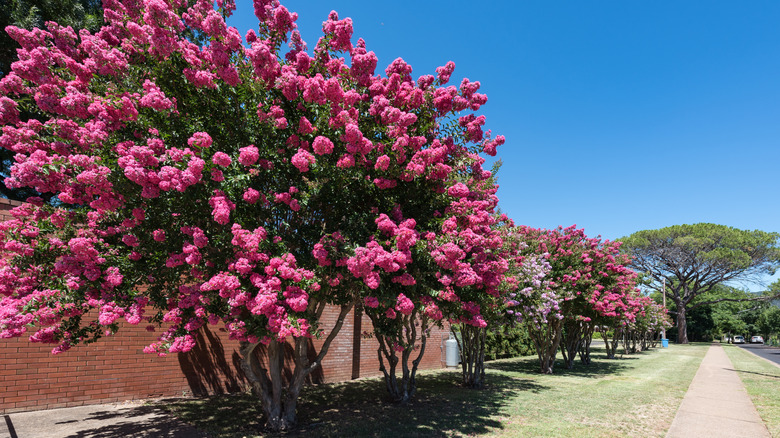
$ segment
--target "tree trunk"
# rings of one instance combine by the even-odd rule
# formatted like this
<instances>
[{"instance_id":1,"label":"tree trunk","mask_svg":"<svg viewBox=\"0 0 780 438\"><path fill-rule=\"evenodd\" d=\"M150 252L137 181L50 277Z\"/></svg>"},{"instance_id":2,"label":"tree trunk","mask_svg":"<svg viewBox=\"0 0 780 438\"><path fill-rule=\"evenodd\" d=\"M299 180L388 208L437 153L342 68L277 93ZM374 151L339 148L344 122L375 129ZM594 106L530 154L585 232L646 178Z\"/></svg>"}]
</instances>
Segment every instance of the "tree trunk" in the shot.
<instances>
[{"instance_id":1,"label":"tree trunk","mask_svg":"<svg viewBox=\"0 0 780 438\"><path fill-rule=\"evenodd\" d=\"M630 345L630 333L631 331L627 325L626 327L621 330L621 338L623 346L624 354L627 355L631 352L629 351Z\"/></svg>"},{"instance_id":2,"label":"tree trunk","mask_svg":"<svg viewBox=\"0 0 780 438\"><path fill-rule=\"evenodd\" d=\"M613 334L612 339L610 339L607 333L609 331L602 328L600 332L605 344L607 359L615 359L618 345L623 335L623 329L620 325L616 325L616 326L612 328Z\"/></svg>"},{"instance_id":3,"label":"tree trunk","mask_svg":"<svg viewBox=\"0 0 780 438\"><path fill-rule=\"evenodd\" d=\"M551 347L548 350L538 354L540 362L540 372L543 374L553 374L556 353L551 351Z\"/></svg>"},{"instance_id":4,"label":"tree trunk","mask_svg":"<svg viewBox=\"0 0 780 438\"><path fill-rule=\"evenodd\" d=\"M566 319L563 325L563 329L561 347L562 354L564 359L564 363L567 369L573 369L576 357L582 342L582 323L576 320Z\"/></svg>"},{"instance_id":5,"label":"tree trunk","mask_svg":"<svg viewBox=\"0 0 780 438\"><path fill-rule=\"evenodd\" d=\"M416 393L416 372L424 354L427 340L427 318L424 314L420 323L420 345L419 352L409 367L409 360L413 352L417 339L417 327L415 323L418 312L416 308L410 316L404 316L404 333L400 335L406 339L402 339L376 334L376 338L379 343L378 356L380 367L385 379L386 387L392 400L397 403L402 404L408 403ZM401 380L399 381L396 375L397 366L400 362L402 369ZM396 353L396 346L402 346L400 361ZM385 368L385 359L388 363L389 369Z\"/></svg>"},{"instance_id":6,"label":"tree trunk","mask_svg":"<svg viewBox=\"0 0 780 438\"><path fill-rule=\"evenodd\" d=\"M615 355L615 352L612 346L610 339L608 335L608 330L602 327L599 331L603 340L605 344L606 356L607 359L614 359Z\"/></svg>"},{"instance_id":7,"label":"tree trunk","mask_svg":"<svg viewBox=\"0 0 780 438\"><path fill-rule=\"evenodd\" d=\"M626 329L625 332L624 345L626 354L632 354L637 352L636 343L636 330L632 329Z\"/></svg>"},{"instance_id":8,"label":"tree trunk","mask_svg":"<svg viewBox=\"0 0 780 438\"><path fill-rule=\"evenodd\" d=\"M553 374L553 369L562 334L562 322L556 318L552 318L552 320L537 327L529 324L528 328L537 351L540 364L540 372L543 374Z\"/></svg>"},{"instance_id":9,"label":"tree trunk","mask_svg":"<svg viewBox=\"0 0 780 438\"><path fill-rule=\"evenodd\" d=\"M652 332L651 339L651 343L650 348L656 348L657 345L661 337L661 333L660 331L658 332Z\"/></svg>"},{"instance_id":10,"label":"tree trunk","mask_svg":"<svg viewBox=\"0 0 780 438\"><path fill-rule=\"evenodd\" d=\"M677 343L682 344L688 344L687 330L686 309L682 302L676 303L677 307L677 315L676 319L678 332L678 336Z\"/></svg>"},{"instance_id":11,"label":"tree trunk","mask_svg":"<svg viewBox=\"0 0 780 438\"><path fill-rule=\"evenodd\" d=\"M240 343L241 367L251 386L253 392L260 400L266 419L266 428L274 432L292 430L297 422L296 413L297 401L304 384L308 375L319 366L334 338L340 330L344 320L353 305L349 304L341 307L340 313L332 330L323 343L319 353L314 360L309 360L309 339L304 337L294 339L295 348L294 357L294 368L292 377L285 388L283 388L284 354L285 343L274 339L267 345L268 368L263 368L255 351L260 342L251 343L245 341ZM322 313L323 306L315 305L318 314Z\"/></svg>"},{"instance_id":12,"label":"tree trunk","mask_svg":"<svg viewBox=\"0 0 780 438\"><path fill-rule=\"evenodd\" d=\"M587 365L591 364L590 348L595 328L592 323L586 323L583 329L583 333L582 340L579 351L579 356L582 364Z\"/></svg>"},{"instance_id":13,"label":"tree trunk","mask_svg":"<svg viewBox=\"0 0 780 438\"><path fill-rule=\"evenodd\" d=\"M261 400L261 404L266 417L266 428L275 431L289 430L295 426L295 416L294 407L291 414L290 409L285 409L282 397L282 375L284 356L283 351L284 345L273 339L267 346L268 368L263 368L254 351L259 343L242 342L240 347L241 353L241 367L250 382L254 394Z\"/></svg>"},{"instance_id":14,"label":"tree trunk","mask_svg":"<svg viewBox=\"0 0 780 438\"><path fill-rule=\"evenodd\" d=\"M476 389L480 389L484 386L485 374L485 370L484 363L487 328L481 328L465 324L460 324L460 330L462 341L458 341L460 351L462 370L462 380L463 386Z\"/></svg>"}]
</instances>

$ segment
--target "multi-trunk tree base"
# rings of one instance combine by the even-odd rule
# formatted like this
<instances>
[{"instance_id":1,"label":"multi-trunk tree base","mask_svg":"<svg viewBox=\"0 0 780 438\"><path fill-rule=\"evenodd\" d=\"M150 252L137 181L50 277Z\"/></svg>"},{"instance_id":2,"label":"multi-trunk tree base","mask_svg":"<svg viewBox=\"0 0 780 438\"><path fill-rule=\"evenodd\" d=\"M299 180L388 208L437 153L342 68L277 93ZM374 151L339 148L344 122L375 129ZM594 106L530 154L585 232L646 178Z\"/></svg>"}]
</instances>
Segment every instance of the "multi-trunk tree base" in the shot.
<instances>
[{"instance_id":1,"label":"multi-trunk tree base","mask_svg":"<svg viewBox=\"0 0 780 438\"><path fill-rule=\"evenodd\" d=\"M418 321L417 317L418 312L415 308L411 315L399 316L400 322L403 326L400 337L391 336L375 333L379 346L377 353L380 365L380 370L383 374L388 392L392 401L401 404L406 404L416 395L416 373L425 352L427 338L428 318L423 315ZM376 328L377 324L376 315L369 314ZM401 367L400 380L397 375L397 370L399 363ZM418 350L414 359L409 362L416 350ZM417 346L418 336L419 334L419 349ZM397 353L401 354L400 359Z\"/></svg>"},{"instance_id":2,"label":"multi-trunk tree base","mask_svg":"<svg viewBox=\"0 0 780 438\"><path fill-rule=\"evenodd\" d=\"M313 360L309 356L310 339L305 337L294 338L294 351L293 355L294 365L293 374L283 387L284 377L285 344L275 339L269 342L266 349L267 355L267 369L263 366L255 350L260 343L241 342L240 347L241 358L240 362L242 370L249 381L253 392L261 402L266 419L266 429L273 431L285 431L293 429L297 423L296 412L298 398L307 378L321 363L333 340L340 330L344 320L353 305L342 306L335 325L325 340L319 352ZM323 306L318 306L321 314Z\"/></svg>"},{"instance_id":3,"label":"multi-trunk tree base","mask_svg":"<svg viewBox=\"0 0 780 438\"><path fill-rule=\"evenodd\" d=\"M477 327L466 324L460 324L459 328L461 336L460 341L456 338L460 352L462 372L462 385L469 388L479 389L483 388L485 383L485 367L484 363L485 355L485 347L487 335L487 327Z\"/></svg>"}]
</instances>

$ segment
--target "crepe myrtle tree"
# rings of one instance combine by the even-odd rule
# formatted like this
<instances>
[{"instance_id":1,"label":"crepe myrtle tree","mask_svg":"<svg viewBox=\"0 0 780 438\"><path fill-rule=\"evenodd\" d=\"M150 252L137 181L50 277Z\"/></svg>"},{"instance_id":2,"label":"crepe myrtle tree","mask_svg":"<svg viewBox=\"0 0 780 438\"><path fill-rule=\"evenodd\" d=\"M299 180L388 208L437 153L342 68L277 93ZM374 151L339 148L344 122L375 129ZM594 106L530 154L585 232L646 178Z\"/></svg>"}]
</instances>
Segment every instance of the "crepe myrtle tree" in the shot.
<instances>
[{"instance_id":1,"label":"crepe myrtle tree","mask_svg":"<svg viewBox=\"0 0 780 438\"><path fill-rule=\"evenodd\" d=\"M579 353L582 363L590 364L590 346L596 327L595 320L609 312L608 307L602 307L602 300L608 301L633 292L636 282L636 273L628 267L630 258L619 251L622 242L605 240L597 238L583 238L578 246L581 251L578 262L585 264L574 270L575 275L565 278L578 293L567 305L572 308L564 325L564 358L568 368L572 368L576 353ZM646 303L642 302L639 309L643 309Z\"/></svg>"},{"instance_id":2,"label":"crepe myrtle tree","mask_svg":"<svg viewBox=\"0 0 780 438\"><path fill-rule=\"evenodd\" d=\"M465 387L480 389L485 385L485 350L488 330L501 323L505 315L509 279L507 275L509 264L504 246L504 234L514 225L506 215L493 212L498 201L495 195L497 187L491 181L477 182L473 180L471 186L476 188L467 193L462 187L463 198L448 208L449 217L445 222L434 252L436 264L444 271L436 274L439 292L435 295L441 299L437 306L446 314L449 321L460 334L457 338L461 358L462 382Z\"/></svg>"},{"instance_id":3,"label":"crepe myrtle tree","mask_svg":"<svg viewBox=\"0 0 780 438\"><path fill-rule=\"evenodd\" d=\"M614 359L621 339L623 339L625 327L635 319L635 309L633 305L634 301L630 299L631 294L609 294L601 297L595 304L603 310L595 321L596 329L601 336L605 344L606 359Z\"/></svg>"},{"instance_id":4,"label":"crepe myrtle tree","mask_svg":"<svg viewBox=\"0 0 780 438\"><path fill-rule=\"evenodd\" d=\"M633 286L634 277L632 281L632 287L619 294L606 294L593 304L600 309L600 315L596 321L600 333L605 343L607 358L614 359L620 342L623 342L627 354L631 348L630 344L636 332L639 341L639 333L644 333L650 329L659 329L669 323L665 310L648 296L642 294L639 288Z\"/></svg>"},{"instance_id":5,"label":"crepe myrtle tree","mask_svg":"<svg viewBox=\"0 0 780 438\"><path fill-rule=\"evenodd\" d=\"M631 318L625 319L622 324L622 330L616 333L616 337L623 341L625 354L627 354L648 349L648 336L651 332L650 326L652 319L650 316L658 307L649 296L642 295L638 288L627 296L629 308L633 309ZM659 324L653 324L654 327L659 327Z\"/></svg>"},{"instance_id":6,"label":"crepe myrtle tree","mask_svg":"<svg viewBox=\"0 0 780 438\"><path fill-rule=\"evenodd\" d=\"M435 308L437 312L443 312L456 335L461 363L463 386L480 390L485 384L485 371L484 366L487 332L506 321L506 308L507 282L512 279L506 275L509 267L505 245L512 240L505 240L507 233L514 225L513 221L497 209L498 198L494 195L497 190L496 175L502 164L501 159L493 163L492 178L479 181L471 179L450 188L450 192L460 196L460 200L447 209L448 217L444 222L440 236L435 242L435 262L443 271L436 273L435 295L440 301Z\"/></svg>"},{"instance_id":7,"label":"crepe myrtle tree","mask_svg":"<svg viewBox=\"0 0 780 438\"><path fill-rule=\"evenodd\" d=\"M634 323L629 327L633 330L631 334L632 344L638 344L639 351L644 351L655 346L661 334L661 330L672 326L671 321L662 305L656 303L648 296L642 296L637 298L640 301L641 309L637 314Z\"/></svg>"},{"instance_id":8,"label":"crepe myrtle tree","mask_svg":"<svg viewBox=\"0 0 780 438\"><path fill-rule=\"evenodd\" d=\"M296 402L306 376L319 366L353 304L370 297L398 303L403 315L409 307L403 296L413 296L417 315L435 313L423 290L442 269L435 261L438 241L456 204L492 174L482 169L478 152L494 155L505 139L483 132L484 116L474 114L488 98L478 93L479 83L464 79L459 86L447 86L455 64L450 63L413 81L410 66L399 58L377 75L377 56L360 40L352 44L352 21L333 12L323 24L323 35L309 54L296 28L296 15L274 0L254 1L259 27L243 36L224 21L235 9L232 1L204 1L105 0L105 27L93 34L47 23L47 30L7 28L22 48L11 72L0 80L0 146L16 152L15 163L6 184L57 196L61 208L36 200L13 211L14 219L0 225L0 337L17 337L34 328L31 341L55 344L54 354L117 332L120 321L162 326L161 335L145 352L160 354L186 352L195 346L195 332L206 324L224 324L231 338L240 341L241 367L262 404L269 429L280 430L294 427ZM282 379L285 341L293 342L293 373L290 379ZM341 308L334 327L323 327L318 320L327 304ZM18 118L27 107L44 114L46 122ZM325 338L319 351L309 355L313 336ZM268 360L259 360L256 349L266 344ZM457 272L467 272L472 260L462 260ZM398 339L401 326L387 332Z\"/></svg>"},{"instance_id":9,"label":"crepe myrtle tree","mask_svg":"<svg viewBox=\"0 0 780 438\"><path fill-rule=\"evenodd\" d=\"M484 328L486 324L481 307L475 300L484 304L499 295L498 287L502 281L506 263L495 250L499 249L502 241L495 233L494 226L498 221L494 212L498 200L495 195L497 188L491 179L471 179L464 183L457 183L449 187L447 194L458 199L441 211L435 211L433 215L442 219L438 233L427 232L420 236L414 229L416 222L403 219L398 212L393 212L393 218L383 215L376 220L380 234L368 247L359 249L355 257L347 262L353 275L366 276L369 260L379 260L383 273L376 279L383 279L389 271L394 273L387 286L368 291L363 306L374 327L374 334L379 343L378 358L389 394L395 402L407 403L416 392L416 372L425 351L427 338L433 325L441 326L444 321L471 327ZM428 266L421 262L414 266L398 266L392 254L411 250L413 259L427 260ZM483 160L471 156L471 166L480 166Z\"/></svg>"},{"instance_id":10,"label":"crepe myrtle tree","mask_svg":"<svg viewBox=\"0 0 780 438\"><path fill-rule=\"evenodd\" d=\"M597 292L597 286L600 281L605 268L603 264L609 262L609 254L603 251L600 239L587 238L583 230L573 226L565 229L559 228L549 233L544 234L546 251L550 254L548 260L553 268L551 274L557 277L555 284L568 291L561 304L563 317L561 341L561 351L566 368L572 369L576 355L590 331L591 323L595 313L590 301L592 294Z\"/></svg>"},{"instance_id":11,"label":"crepe myrtle tree","mask_svg":"<svg viewBox=\"0 0 780 438\"><path fill-rule=\"evenodd\" d=\"M549 254L544 246L540 245L539 234L543 231L521 226L514 230L511 238L517 241L512 253L510 272L517 282L517 290L509 294L510 300L507 304L512 308L507 311L514 315L517 321L525 325L532 340L538 356L541 373L549 374L553 372L555 357L561 341L562 323L563 315L561 311L562 296L555 290L555 282L551 278L552 267L548 260Z\"/></svg>"},{"instance_id":12,"label":"crepe myrtle tree","mask_svg":"<svg viewBox=\"0 0 780 438\"><path fill-rule=\"evenodd\" d=\"M567 367L571 368L581 342L583 329L591 319L588 315L591 310L588 306L589 287L592 282L591 265L593 260L587 252L594 249L582 230L572 226L564 229L560 227L552 230L536 229L522 226L516 231L525 244L524 257L528 254L543 258L545 263L550 268L546 270L544 287L526 286L521 291L518 310L521 318L525 321L537 347L542 373L552 373L557 350L560 346ZM525 263L526 259L520 258L519 263Z\"/></svg>"}]
</instances>

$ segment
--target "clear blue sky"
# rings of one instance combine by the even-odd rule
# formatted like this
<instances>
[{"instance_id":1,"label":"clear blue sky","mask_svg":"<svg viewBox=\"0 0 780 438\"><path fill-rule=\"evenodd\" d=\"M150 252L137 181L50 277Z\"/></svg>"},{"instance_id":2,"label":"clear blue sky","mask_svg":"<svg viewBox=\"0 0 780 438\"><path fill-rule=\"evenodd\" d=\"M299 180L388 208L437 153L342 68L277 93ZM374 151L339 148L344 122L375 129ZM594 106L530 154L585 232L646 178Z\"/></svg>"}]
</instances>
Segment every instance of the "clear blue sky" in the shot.
<instances>
[{"instance_id":1,"label":"clear blue sky","mask_svg":"<svg viewBox=\"0 0 780 438\"><path fill-rule=\"evenodd\" d=\"M379 58L378 72L399 56L414 67L413 77L430 73L451 59L457 66L451 82L458 84L463 77L480 81L489 101L482 111L487 117L487 127L508 139L497 155L504 161L499 176L500 207L519 224L545 228L578 224L588 235L616 239L636 231L686 223L711 222L746 229L780 231L780 171L780 1L600 1L590 2L508 1L412 1L372 2L348 0L282 1L287 8L299 14L298 27L311 49L321 34L321 23L332 9L354 20L355 38L362 37ZM243 34L257 23L249 0L238 0L239 9L231 21Z\"/></svg>"}]
</instances>

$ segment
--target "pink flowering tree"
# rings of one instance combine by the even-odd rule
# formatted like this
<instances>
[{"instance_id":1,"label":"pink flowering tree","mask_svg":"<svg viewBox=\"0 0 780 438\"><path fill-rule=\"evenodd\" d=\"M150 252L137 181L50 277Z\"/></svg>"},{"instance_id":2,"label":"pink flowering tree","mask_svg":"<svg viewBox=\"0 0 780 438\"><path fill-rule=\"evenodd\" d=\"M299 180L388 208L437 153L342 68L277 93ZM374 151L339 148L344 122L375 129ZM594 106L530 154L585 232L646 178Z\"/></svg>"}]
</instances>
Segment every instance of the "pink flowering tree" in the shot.
<instances>
[{"instance_id":1,"label":"pink flowering tree","mask_svg":"<svg viewBox=\"0 0 780 438\"><path fill-rule=\"evenodd\" d=\"M560 304L562 316L561 351L565 367L571 370L578 352L587 339L589 342L594 312L589 300L601 275L596 273L598 264L604 256L600 251L598 239L589 239L582 230L572 226L548 231L542 234L545 252L550 255L547 259L551 266L550 276L563 299Z\"/></svg>"},{"instance_id":2,"label":"pink flowering tree","mask_svg":"<svg viewBox=\"0 0 780 438\"><path fill-rule=\"evenodd\" d=\"M437 265L443 270L437 275L440 291L435 295L439 300L437 308L444 312L459 335L458 340L462 371L462 382L465 387L481 389L485 382L485 369L484 365L487 331L500 323L505 313L506 294L509 289L506 276L509 266L504 247L504 234L513 224L506 216L493 213L498 201L495 195L496 187L491 180L473 185L467 194L463 191L461 199L450 207L434 252Z\"/></svg>"},{"instance_id":3,"label":"pink flowering tree","mask_svg":"<svg viewBox=\"0 0 780 438\"><path fill-rule=\"evenodd\" d=\"M636 275L628 266L629 258L619 252L620 242L603 241L599 238L587 238L582 230L572 230L567 235L576 237L576 245L570 237L567 253L570 251L578 257L572 261L573 273L564 279L576 293L565 305L568 309L564 327L562 351L567 368L573 368L575 357L578 353L584 365L590 363L590 346L595 329L595 320L602 316L601 308L595 305L602 295L618 295L628 294L634 287Z\"/></svg>"},{"instance_id":4,"label":"pink flowering tree","mask_svg":"<svg viewBox=\"0 0 780 438\"><path fill-rule=\"evenodd\" d=\"M636 308L635 318L625 326L624 345L627 353L633 353L646 350L649 346L646 338L650 334L648 314L649 308L652 302L651 298L647 296L634 296L632 300Z\"/></svg>"},{"instance_id":5,"label":"pink flowering tree","mask_svg":"<svg viewBox=\"0 0 780 438\"><path fill-rule=\"evenodd\" d=\"M434 208L426 223L435 227L421 227L417 221L405 218L399 209L376 219L378 234L366 247L355 250L357 254L346 263L353 276L364 278L368 286L363 306L374 327L374 335L379 343L378 358L390 396L396 402L407 403L416 392L416 372L425 351L427 338L431 327L446 322L484 328L486 324L479 304L494 300L507 265L496 252L502 242L493 229L497 219L494 211L498 201L495 195L497 189L489 172L482 170L483 159L461 148L461 159L469 165L450 177L457 179L470 175L466 182L450 183L443 195L448 204L428 204ZM415 265L406 260L418 260Z\"/></svg>"},{"instance_id":6,"label":"pink flowering tree","mask_svg":"<svg viewBox=\"0 0 780 438\"><path fill-rule=\"evenodd\" d=\"M525 283L519 289L519 304L516 311L528 328L539 356L542 373L552 373L556 355L559 347L563 353L566 364L570 366L571 351L575 356L581 339L582 327L589 321L587 303L582 294L586 289L584 280L590 259L582 257L586 237L582 231L572 227L564 229L544 230L521 226L516 231L518 238L524 243L517 261L520 265L527 264L531 267L538 266L541 258L547 267L541 287Z\"/></svg>"},{"instance_id":7,"label":"pink flowering tree","mask_svg":"<svg viewBox=\"0 0 780 438\"><path fill-rule=\"evenodd\" d=\"M645 334L644 338L648 348L652 348L656 347L657 343L661 338L663 331L670 328L673 325L666 309L660 304L651 301L644 309L645 313L640 317L645 328Z\"/></svg>"},{"instance_id":8,"label":"pink flowering tree","mask_svg":"<svg viewBox=\"0 0 780 438\"><path fill-rule=\"evenodd\" d=\"M604 293L594 299L594 305L599 311L599 316L596 321L596 326L605 344L606 354L608 359L613 359L615 358L620 341L624 339L627 327L636 319L637 312L640 311L639 304L635 299L638 295L636 288L631 288L630 290L619 293Z\"/></svg>"},{"instance_id":9,"label":"pink flowering tree","mask_svg":"<svg viewBox=\"0 0 780 438\"><path fill-rule=\"evenodd\" d=\"M631 302L635 308L635 318L624 326L624 332L623 341L626 352L644 351L655 346L662 329L669 328L672 324L665 309L660 305L654 302L650 297L640 294L638 288L631 297Z\"/></svg>"},{"instance_id":10,"label":"pink flowering tree","mask_svg":"<svg viewBox=\"0 0 780 438\"><path fill-rule=\"evenodd\" d=\"M241 367L262 404L270 429L288 429L296 423L295 406L306 377L319 366L349 310L358 302L382 311L389 324L374 321L394 351L407 349L430 321L442 320L436 303L458 301L441 288L438 274L445 270L436 262L449 217L460 217L459 203L492 174L481 167L480 151L493 156L504 138L483 132L484 117L473 114L486 100L477 83L463 80L459 87L447 85L455 64L450 63L414 81L411 67L399 58L384 70L385 76L376 73L377 58L361 40L352 43L352 23L333 12L323 24L323 35L310 54L296 29L296 15L274 0L255 0L254 7L260 26L243 37L223 20L234 11L233 1L196 0L105 0L105 26L94 35L47 23L47 30L7 29L22 48L11 72L0 80L0 146L17 153L8 185L57 196L60 208L36 200L13 211L14 219L0 225L0 337L19 337L35 326L31 341L55 344L54 354L117 332L120 321L162 326L159 339L144 351L160 354L186 352L195 345L195 332L207 324L224 324L231 338L241 341ZM489 278L476 255L450 271ZM334 327L322 327L318 320L327 304L341 308ZM282 379L286 341L293 342L292 378ZM313 336L324 338L321 349L311 354ZM267 358L260 360L257 346L266 345ZM19 117L29 110L41 115L38 119ZM479 236L482 223L475 220L473 232ZM392 319L390 310L404 317Z\"/></svg>"}]
</instances>

